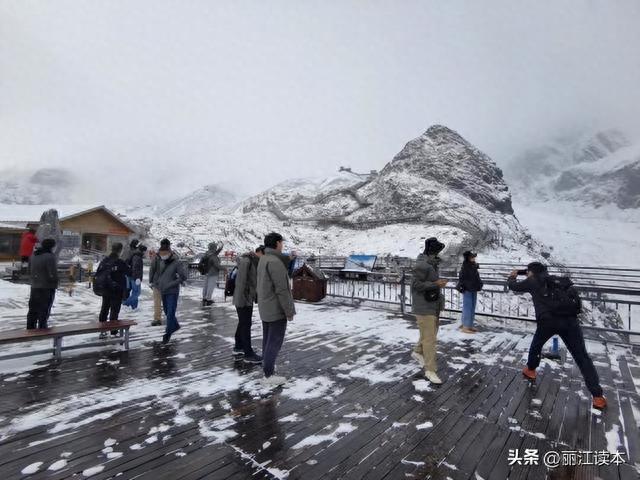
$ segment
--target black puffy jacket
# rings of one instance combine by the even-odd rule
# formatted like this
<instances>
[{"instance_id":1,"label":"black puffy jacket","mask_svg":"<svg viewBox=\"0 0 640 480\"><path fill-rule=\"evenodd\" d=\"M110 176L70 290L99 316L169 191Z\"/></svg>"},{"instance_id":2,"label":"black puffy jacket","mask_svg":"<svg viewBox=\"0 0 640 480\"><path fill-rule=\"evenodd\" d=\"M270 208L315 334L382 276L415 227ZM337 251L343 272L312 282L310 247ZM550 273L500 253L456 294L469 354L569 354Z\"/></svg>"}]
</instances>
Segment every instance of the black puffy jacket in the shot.
<instances>
[{"instance_id":1,"label":"black puffy jacket","mask_svg":"<svg viewBox=\"0 0 640 480\"><path fill-rule=\"evenodd\" d=\"M468 291L471 292L478 292L484 287L479 272L479 266L477 263L464 261L461 267L457 289L462 292Z\"/></svg>"},{"instance_id":2,"label":"black puffy jacket","mask_svg":"<svg viewBox=\"0 0 640 480\"><path fill-rule=\"evenodd\" d=\"M509 289L515 292L526 292L531 294L536 316L537 322L551 322L558 319L576 319L578 315L565 316L567 315L560 315L555 311L551 299L548 294L547 281L550 276L546 273L531 276L522 281L510 277L507 283ZM572 284L568 278L561 278L560 280L566 283L565 287L569 289L570 294L576 297L576 301L580 306L580 300L578 296L578 292L571 286Z\"/></svg>"}]
</instances>

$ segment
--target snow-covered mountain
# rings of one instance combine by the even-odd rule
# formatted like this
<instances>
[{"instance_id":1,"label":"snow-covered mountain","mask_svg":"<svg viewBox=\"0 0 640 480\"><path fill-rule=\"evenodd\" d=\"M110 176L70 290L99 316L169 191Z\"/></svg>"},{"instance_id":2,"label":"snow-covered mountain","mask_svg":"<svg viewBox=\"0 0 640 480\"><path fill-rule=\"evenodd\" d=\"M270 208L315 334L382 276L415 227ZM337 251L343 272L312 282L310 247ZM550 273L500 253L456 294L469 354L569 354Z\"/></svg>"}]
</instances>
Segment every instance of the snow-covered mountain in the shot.
<instances>
[{"instance_id":1,"label":"snow-covered mountain","mask_svg":"<svg viewBox=\"0 0 640 480\"><path fill-rule=\"evenodd\" d=\"M0 204L49 204L55 203L68 204L78 201L79 181L71 171L60 168L46 168L34 171L26 171L4 170L0 172Z\"/></svg>"},{"instance_id":2,"label":"snow-covered mountain","mask_svg":"<svg viewBox=\"0 0 640 480\"><path fill-rule=\"evenodd\" d=\"M634 209L640 207L640 144L634 144L619 130L611 129L574 138L565 138L539 148L527 151L507 167L506 172L515 189L531 199L540 200L558 200L574 202L589 206L600 207L607 205L614 205L622 209Z\"/></svg>"},{"instance_id":3,"label":"snow-covered mountain","mask_svg":"<svg viewBox=\"0 0 640 480\"><path fill-rule=\"evenodd\" d=\"M291 248L312 252L343 254L374 252L379 254L416 255L423 246L424 239L429 236L440 236L448 245L448 255L458 255L462 249L472 248L492 251L498 255L524 256L527 251L542 249L532 239L513 214L510 193L500 170L491 159L449 128L436 125L409 143L378 173L360 174L348 171L324 179L296 179L283 182L232 207L214 212L203 210L169 218L156 228L156 237L169 236L185 238L185 243L202 248L211 240L226 240L228 249L242 250L260 243L267 231L276 230L284 234Z\"/></svg>"},{"instance_id":4,"label":"snow-covered mountain","mask_svg":"<svg viewBox=\"0 0 640 480\"><path fill-rule=\"evenodd\" d=\"M189 214L205 214L232 206L238 203L240 198L237 194L217 185L206 185L188 195L169 202L157 208L155 213L160 216L171 217L176 217Z\"/></svg>"}]
</instances>

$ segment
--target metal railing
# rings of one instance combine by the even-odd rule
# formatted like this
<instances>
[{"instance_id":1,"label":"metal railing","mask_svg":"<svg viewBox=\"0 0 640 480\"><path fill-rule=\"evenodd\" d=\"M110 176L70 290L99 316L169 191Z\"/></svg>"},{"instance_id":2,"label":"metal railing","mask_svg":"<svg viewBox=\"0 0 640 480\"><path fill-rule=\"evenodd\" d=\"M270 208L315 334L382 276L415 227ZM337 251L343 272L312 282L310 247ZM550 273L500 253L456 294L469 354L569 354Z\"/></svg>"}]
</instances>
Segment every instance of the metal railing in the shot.
<instances>
[{"instance_id":1,"label":"metal railing","mask_svg":"<svg viewBox=\"0 0 640 480\"><path fill-rule=\"evenodd\" d=\"M396 307L403 314L409 312L412 304L411 283L411 275L404 271L399 274L385 273L368 273L366 279L348 279L341 276L338 270L324 270L327 280L327 295L331 297L379 304ZM591 285L577 288L583 301L592 313L602 318L602 325L586 324L583 317L583 328L604 332L636 336L640 336L640 330L635 322L640 321L640 291L631 289L610 289ZM508 290L505 281L485 281L485 287L478 295L476 315L492 317L497 319L527 322L535 322L535 312L529 295L516 294ZM443 289L445 300L445 312L451 315L462 311L462 295L451 283Z\"/></svg>"}]
</instances>

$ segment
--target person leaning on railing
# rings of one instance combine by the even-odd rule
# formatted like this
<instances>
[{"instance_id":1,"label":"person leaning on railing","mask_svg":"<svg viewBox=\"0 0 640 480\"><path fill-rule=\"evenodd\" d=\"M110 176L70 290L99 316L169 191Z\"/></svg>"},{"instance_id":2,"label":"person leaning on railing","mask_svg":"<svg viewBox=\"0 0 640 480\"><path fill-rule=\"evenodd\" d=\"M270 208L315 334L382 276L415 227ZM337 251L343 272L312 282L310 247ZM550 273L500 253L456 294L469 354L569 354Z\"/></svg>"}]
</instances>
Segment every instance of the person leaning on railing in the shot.
<instances>
[{"instance_id":1,"label":"person leaning on railing","mask_svg":"<svg viewBox=\"0 0 640 480\"><path fill-rule=\"evenodd\" d=\"M607 405L596 369L586 349L582 330L579 323L578 316L581 311L581 301L570 279L549 275L546 266L539 262L531 262L525 270L512 270L507 283L509 289L515 292L526 292L531 294L536 316L537 327L531 343L526 367L523 370L523 375L530 380L536 380L536 368L540 365L542 347L554 335L560 336L574 359L584 378L586 385L593 397L593 408L603 409ZM525 279L521 281L516 280L519 275L526 275Z\"/></svg>"}]
</instances>

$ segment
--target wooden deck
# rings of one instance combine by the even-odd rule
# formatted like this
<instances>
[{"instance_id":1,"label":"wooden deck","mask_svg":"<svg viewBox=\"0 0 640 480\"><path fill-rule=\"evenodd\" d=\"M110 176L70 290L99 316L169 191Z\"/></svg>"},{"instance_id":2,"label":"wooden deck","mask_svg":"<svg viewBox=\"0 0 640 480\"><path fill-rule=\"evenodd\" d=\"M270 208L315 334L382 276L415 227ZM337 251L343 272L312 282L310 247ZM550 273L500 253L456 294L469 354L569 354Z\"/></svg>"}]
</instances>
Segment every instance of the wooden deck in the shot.
<instances>
[{"instance_id":1,"label":"wooden deck","mask_svg":"<svg viewBox=\"0 0 640 480\"><path fill-rule=\"evenodd\" d=\"M629 348L604 344L594 356L610 406L603 415L591 410L588 393L572 360L562 360L555 369L548 363L534 385L521 378L524 333L515 333L498 341L487 341L483 348L472 342L440 343L441 374L448 381L440 387L428 387L411 358L407 343L383 344L374 337L355 340L345 331L316 335L292 325L279 361L279 371L296 385L265 394L256 387L260 369L233 361L230 348L236 320L228 305L204 309L188 298L180 306L182 329L168 347L145 336L145 324L132 328L132 350L89 352L66 357L59 363L49 362L26 374L0 376L0 471L2 478L108 478L168 480L273 478L318 479L402 479L406 478L463 479L638 479L640 461L640 364ZM587 465L546 469L541 459L546 451L601 451L606 449L608 444L619 439L626 463L621 465ZM539 465L508 465L509 449L538 449ZM394 381L371 381L362 360L367 354L376 369L394 377ZM333 315L331 306L315 307L317 317ZM399 317L394 319L404 328L412 323ZM487 355L499 361L483 363ZM354 375L348 368L363 370Z\"/></svg>"}]
</instances>

